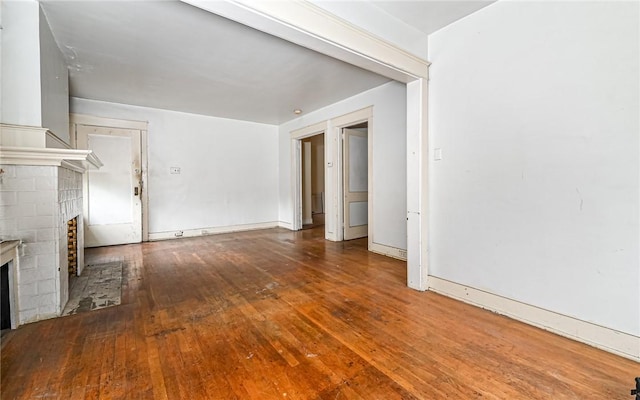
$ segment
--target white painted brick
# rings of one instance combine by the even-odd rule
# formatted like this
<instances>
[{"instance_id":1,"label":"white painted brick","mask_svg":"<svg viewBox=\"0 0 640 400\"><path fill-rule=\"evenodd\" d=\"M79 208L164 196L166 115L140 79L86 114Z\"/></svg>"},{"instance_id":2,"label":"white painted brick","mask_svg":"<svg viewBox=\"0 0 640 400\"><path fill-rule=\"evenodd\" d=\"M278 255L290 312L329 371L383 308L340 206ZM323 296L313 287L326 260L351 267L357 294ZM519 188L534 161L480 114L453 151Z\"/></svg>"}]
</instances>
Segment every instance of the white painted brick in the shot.
<instances>
[{"instance_id":1,"label":"white painted brick","mask_svg":"<svg viewBox=\"0 0 640 400\"><path fill-rule=\"evenodd\" d=\"M54 311L57 303L55 293L52 292L50 293L39 294L37 297L38 306L40 307L53 305L52 306L54 307Z\"/></svg>"},{"instance_id":2,"label":"white painted brick","mask_svg":"<svg viewBox=\"0 0 640 400\"><path fill-rule=\"evenodd\" d=\"M2 218L0 221L0 236L6 239L10 236L15 239L15 235L17 231L17 218Z\"/></svg>"},{"instance_id":3,"label":"white painted brick","mask_svg":"<svg viewBox=\"0 0 640 400\"><path fill-rule=\"evenodd\" d=\"M39 319L42 319L51 317L56 316L57 312L57 307L55 303L48 303L45 305L43 305L39 307L38 308Z\"/></svg>"},{"instance_id":4,"label":"white painted brick","mask_svg":"<svg viewBox=\"0 0 640 400\"><path fill-rule=\"evenodd\" d=\"M20 296L34 296L38 294L38 283L34 282L32 282L27 284L19 285L19 290Z\"/></svg>"},{"instance_id":5,"label":"white painted brick","mask_svg":"<svg viewBox=\"0 0 640 400\"><path fill-rule=\"evenodd\" d=\"M41 191L21 192L17 193L17 202L22 203L42 203L55 202L57 198L57 193L53 190L39 190Z\"/></svg>"},{"instance_id":6,"label":"white painted brick","mask_svg":"<svg viewBox=\"0 0 640 400\"><path fill-rule=\"evenodd\" d=\"M49 166L16 166L16 175L19 177L48 177L57 175L57 167Z\"/></svg>"},{"instance_id":7,"label":"white painted brick","mask_svg":"<svg viewBox=\"0 0 640 400\"><path fill-rule=\"evenodd\" d=\"M19 312L19 319L21 323L24 323L36 321L38 316L38 312L37 308L27 309L23 308L21 303L21 306Z\"/></svg>"},{"instance_id":8,"label":"white painted brick","mask_svg":"<svg viewBox=\"0 0 640 400\"><path fill-rule=\"evenodd\" d=\"M51 293L55 294L56 290L56 283L55 279L48 279L50 280L45 280L37 282L37 289L39 294Z\"/></svg>"},{"instance_id":9,"label":"white painted brick","mask_svg":"<svg viewBox=\"0 0 640 400\"><path fill-rule=\"evenodd\" d=\"M13 217L32 216L36 216L36 205L31 203L20 203L13 205L6 205L0 206L0 217Z\"/></svg>"},{"instance_id":10,"label":"white painted brick","mask_svg":"<svg viewBox=\"0 0 640 400\"><path fill-rule=\"evenodd\" d=\"M36 177L35 180L36 190L57 190L58 182L56 178L54 177Z\"/></svg>"},{"instance_id":11,"label":"white painted brick","mask_svg":"<svg viewBox=\"0 0 640 400\"><path fill-rule=\"evenodd\" d=\"M35 268L37 264L37 258L33 256L21 256L19 259L19 267L20 269L19 274L22 276L23 271L34 270L35 272ZM21 283L22 282L22 278L20 278Z\"/></svg>"},{"instance_id":12,"label":"white painted brick","mask_svg":"<svg viewBox=\"0 0 640 400\"><path fill-rule=\"evenodd\" d=\"M55 263L55 261L47 265L39 265L37 269L36 267L37 273L37 279L39 280L54 279L56 275L57 269L56 267L51 265L51 264Z\"/></svg>"},{"instance_id":13,"label":"white painted brick","mask_svg":"<svg viewBox=\"0 0 640 400\"><path fill-rule=\"evenodd\" d=\"M26 256L55 255L56 251L57 242L53 241L49 241L45 242L41 242L31 243L26 244L25 253Z\"/></svg>"},{"instance_id":14,"label":"white painted brick","mask_svg":"<svg viewBox=\"0 0 640 400\"><path fill-rule=\"evenodd\" d=\"M14 178L16 175L16 167L13 165L1 165L0 163L0 169L2 169L4 171L2 175L7 178Z\"/></svg>"},{"instance_id":15,"label":"white painted brick","mask_svg":"<svg viewBox=\"0 0 640 400\"><path fill-rule=\"evenodd\" d=\"M34 243L38 242L37 238L37 234L36 230L22 230L16 232L16 236L26 244L29 243Z\"/></svg>"},{"instance_id":16,"label":"white painted brick","mask_svg":"<svg viewBox=\"0 0 640 400\"><path fill-rule=\"evenodd\" d=\"M0 192L0 204L3 205L14 205L18 203L18 197L17 193L13 192Z\"/></svg>"},{"instance_id":17,"label":"white painted brick","mask_svg":"<svg viewBox=\"0 0 640 400\"><path fill-rule=\"evenodd\" d=\"M45 203L38 203L36 206L36 214L34 215L41 216L51 216L55 215L56 205L54 202L49 202Z\"/></svg>"},{"instance_id":18,"label":"white painted brick","mask_svg":"<svg viewBox=\"0 0 640 400\"><path fill-rule=\"evenodd\" d=\"M38 279L38 268L33 268L23 269L23 259L27 257L21 257L20 262L20 269L18 274L19 276L19 286L25 284L36 283ZM31 259L35 259L35 257L28 257Z\"/></svg>"},{"instance_id":19,"label":"white painted brick","mask_svg":"<svg viewBox=\"0 0 640 400\"><path fill-rule=\"evenodd\" d=\"M27 178L2 178L2 184L0 184L0 191L31 191L36 190L36 179L32 177Z\"/></svg>"},{"instance_id":20,"label":"white painted brick","mask_svg":"<svg viewBox=\"0 0 640 400\"><path fill-rule=\"evenodd\" d=\"M51 241L55 240L55 229L53 228L41 228L43 229L38 229L36 233L36 240L39 241Z\"/></svg>"},{"instance_id":21,"label":"white painted brick","mask_svg":"<svg viewBox=\"0 0 640 400\"><path fill-rule=\"evenodd\" d=\"M19 299L20 309L36 309L39 305L39 300L38 295L32 295L28 296L21 293L20 292Z\"/></svg>"},{"instance_id":22,"label":"white painted brick","mask_svg":"<svg viewBox=\"0 0 640 400\"><path fill-rule=\"evenodd\" d=\"M51 228L55 227L54 216L39 216L37 217L23 217L18 220L18 230L26 230L46 228Z\"/></svg>"}]
</instances>

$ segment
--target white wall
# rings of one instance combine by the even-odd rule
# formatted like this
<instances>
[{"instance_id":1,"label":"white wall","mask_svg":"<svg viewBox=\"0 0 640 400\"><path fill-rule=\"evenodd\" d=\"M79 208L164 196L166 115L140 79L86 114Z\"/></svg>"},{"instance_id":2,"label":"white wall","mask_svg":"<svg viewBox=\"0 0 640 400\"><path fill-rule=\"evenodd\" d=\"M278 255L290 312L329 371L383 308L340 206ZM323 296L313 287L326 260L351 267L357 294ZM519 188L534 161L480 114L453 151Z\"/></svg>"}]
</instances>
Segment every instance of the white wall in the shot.
<instances>
[{"instance_id":1,"label":"white wall","mask_svg":"<svg viewBox=\"0 0 640 400\"><path fill-rule=\"evenodd\" d=\"M39 18L39 4L35 1L2 1L2 46L1 50L2 54L1 67L2 71L1 84L2 110L1 109L2 123L33 126L41 126L40 81Z\"/></svg>"},{"instance_id":2,"label":"white wall","mask_svg":"<svg viewBox=\"0 0 640 400\"><path fill-rule=\"evenodd\" d=\"M430 83L430 137L432 149L442 148L444 160L431 162L430 275L436 276L629 334L640 335L639 208L639 17L638 2L522 2L500 1L429 36Z\"/></svg>"},{"instance_id":3,"label":"white wall","mask_svg":"<svg viewBox=\"0 0 640 400\"><path fill-rule=\"evenodd\" d=\"M72 98L70 112L111 118L148 121L149 219L150 234L204 228L214 228L257 223L278 222L278 126L148 108ZM173 175L169 173L169 167L181 167L181 174Z\"/></svg>"},{"instance_id":4,"label":"white wall","mask_svg":"<svg viewBox=\"0 0 640 400\"><path fill-rule=\"evenodd\" d=\"M291 188L291 163L290 132L373 105L373 202L374 236L376 243L406 250L406 90L405 85L397 82L391 82L341 101L288 122L279 127L279 164L280 204L279 211L280 221L289 224L293 222L293 210Z\"/></svg>"},{"instance_id":5,"label":"white wall","mask_svg":"<svg viewBox=\"0 0 640 400\"><path fill-rule=\"evenodd\" d=\"M61 52L58 47L52 34L44 13L40 9L39 27L40 25L40 73L41 95L41 126L47 128L59 138L69 144L69 99L68 70Z\"/></svg>"}]
</instances>

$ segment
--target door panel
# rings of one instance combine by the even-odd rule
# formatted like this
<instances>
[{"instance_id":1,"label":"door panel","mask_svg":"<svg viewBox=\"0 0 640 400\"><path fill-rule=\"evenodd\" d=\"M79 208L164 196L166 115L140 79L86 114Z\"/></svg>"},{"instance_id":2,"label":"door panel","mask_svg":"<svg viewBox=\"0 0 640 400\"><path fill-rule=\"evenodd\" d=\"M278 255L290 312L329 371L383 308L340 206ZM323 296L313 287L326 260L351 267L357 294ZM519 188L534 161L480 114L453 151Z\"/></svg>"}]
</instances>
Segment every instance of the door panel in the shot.
<instances>
[{"instance_id":1,"label":"door panel","mask_svg":"<svg viewBox=\"0 0 640 400\"><path fill-rule=\"evenodd\" d=\"M98 170L89 170L84 176L84 217L85 247L91 247L142 242L141 171L141 132L137 130L77 125L78 148L91 149L105 165Z\"/></svg>"},{"instance_id":2,"label":"door panel","mask_svg":"<svg viewBox=\"0 0 640 400\"><path fill-rule=\"evenodd\" d=\"M344 212L344 240L349 240L368 236L368 143L367 132L360 131L349 129L343 129L343 178L344 204L343 208Z\"/></svg>"}]
</instances>

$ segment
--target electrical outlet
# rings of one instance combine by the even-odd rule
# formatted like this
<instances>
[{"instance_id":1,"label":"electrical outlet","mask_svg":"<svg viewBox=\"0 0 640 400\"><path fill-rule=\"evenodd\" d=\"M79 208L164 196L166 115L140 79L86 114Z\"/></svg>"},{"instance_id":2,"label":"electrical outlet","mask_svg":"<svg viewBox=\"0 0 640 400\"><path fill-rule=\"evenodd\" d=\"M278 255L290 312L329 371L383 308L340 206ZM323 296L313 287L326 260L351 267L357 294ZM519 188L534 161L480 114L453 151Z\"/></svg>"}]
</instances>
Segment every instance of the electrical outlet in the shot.
<instances>
[{"instance_id":1,"label":"electrical outlet","mask_svg":"<svg viewBox=\"0 0 640 400\"><path fill-rule=\"evenodd\" d=\"M179 231L175 233L175 237L182 237L183 235L183 231Z\"/></svg>"},{"instance_id":2,"label":"electrical outlet","mask_svg":"<svg viewBox=\"0 0 640 400\"><path fill-rule=\"evenodd\" d=\"M170 167L170 174L180 174L181 172L181 168L179 167Z\"/></svg>"}]
</instances>

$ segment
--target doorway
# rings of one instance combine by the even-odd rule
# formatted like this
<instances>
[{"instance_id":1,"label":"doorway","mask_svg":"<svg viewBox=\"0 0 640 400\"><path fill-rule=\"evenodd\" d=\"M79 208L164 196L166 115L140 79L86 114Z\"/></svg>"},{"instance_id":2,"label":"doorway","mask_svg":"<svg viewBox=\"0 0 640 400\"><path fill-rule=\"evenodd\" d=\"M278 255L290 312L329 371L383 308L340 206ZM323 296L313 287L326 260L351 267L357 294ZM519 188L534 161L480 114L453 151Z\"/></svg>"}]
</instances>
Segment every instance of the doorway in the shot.
<instances>
[{"instance_id":1,"label":"doorway","mask_svg":"<svg viewBox=\"0 0 640 400\"><path fill-rule=\"evenodd\" d=\"M365 122L348 127L342 128L342 159L343 185L342 189L343 207L343 240L349 240L356 239L368 236L368 187L369 183L368 160L368 122Z\"/></svg>"},{"instance_id":2,"label":"doorway","mask_svg":"<svg viewBox=\"0 0 640 400\"><path fill-rule=\"evenodd\" d=\"M86 172L83 177L83 206L84 240L85 247L93 247L143 242L148 239L146 208L147 204L146 187L146 123L105 119L95 117L72 115L76 148L92 150L104 164L100 170Z\"/></svg>"},{"instance_id":3,"label":"doorway","mask_svg":"<svg viewBox=\"0 0 640 400\"><path fill-rule=\"evenodd\" d=\"M373 105L332 119L323 121L306 127L291 131L291 200L293 214L290 229L299 230L303 228L303 213L302 180L303 168L302 163L303 143L304 139L324 133L324 157L325 189L324 194L325 238L332 241L345 241L345 233L343 226L345 219L343 157L342 135L345 128L362 129L366 127L366 140L355 139L356 144L353 150L357 153L356 157L365 162L366 167L362 167L363 163L357 163L360 167L356 178L359 189L365 186L368 190L354 190L361 193L361 198L352 199L346 207L356 218L349 224L355 227L360 227L359 237L368 237L368 248L372 250L374 216L372 212L373 207L372 194L373 182L372 178L373 130ZM365 193L366 202L362 198L362 193ZM362 224L363 218L367 222Z\"/></svg>"},{"instance_id":4,"label":"doorway","mask_svg":"<svg viewBox=\"0 0 640 400\"><path fill-rule=\"evenodd\" d=\"M324 226L325 216L325 180L324 157L324 133L302 139L302 191L301 195L302 201L302 220L303 225L302 229L309 229Z\"/></svg>"}]
</instances>

